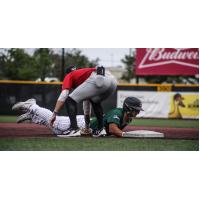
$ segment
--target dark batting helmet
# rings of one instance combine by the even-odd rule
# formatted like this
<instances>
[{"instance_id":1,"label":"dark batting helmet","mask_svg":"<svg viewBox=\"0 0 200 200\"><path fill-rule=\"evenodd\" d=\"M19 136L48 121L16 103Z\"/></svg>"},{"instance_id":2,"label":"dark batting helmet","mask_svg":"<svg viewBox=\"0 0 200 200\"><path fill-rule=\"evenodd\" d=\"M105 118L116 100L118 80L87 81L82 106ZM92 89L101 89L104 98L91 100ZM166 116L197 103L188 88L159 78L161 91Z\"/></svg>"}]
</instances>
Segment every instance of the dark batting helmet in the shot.
<instances>
[{"instance_id":1,"label":"dark batting helmet","mask_svg":"<svg viewBox=\"0 0 200 200\"><path fill-rule=\"evenodd\" d=\"M75 66L70 66L66 68L65 73L66 75L75 70L77 70L77 67Z\"/></svg>"},{"instance_id":2,"label":"dark batting helmet","mask_svg":"<svg viewBox=\"0 0 200 200\"><path fill-rule=\"evenodd\" d=\"M142 107L142 103L138 98L134 97L127 97L124 101L123 106L123 110L126 112L130 112L134 110L139 111L143 111Z\"/></svg>"}]
</instances>

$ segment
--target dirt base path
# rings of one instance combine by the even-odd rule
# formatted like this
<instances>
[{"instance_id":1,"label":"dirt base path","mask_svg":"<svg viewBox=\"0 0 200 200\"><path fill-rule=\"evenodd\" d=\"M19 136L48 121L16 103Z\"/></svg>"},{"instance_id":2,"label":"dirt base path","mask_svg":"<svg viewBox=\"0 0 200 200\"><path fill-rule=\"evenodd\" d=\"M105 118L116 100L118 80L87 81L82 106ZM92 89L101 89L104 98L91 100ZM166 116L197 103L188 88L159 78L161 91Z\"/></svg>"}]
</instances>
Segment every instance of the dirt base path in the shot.
<instances>
[{"instance_id":1,"label":"dirt base path","mask_svg":"<svg viewBox=\"0 0 200 200\"><path fill-rule=\"evenodd\" d=\"M38 125L29 123L18 124L14 123L0 123L0 138L3 137L50 137L54 136L51 131L47 128L43 126ZM123 130L127 131L140 130L146 130L159 132L164 133L165 137L165 138L174 139L198 139L199 137L199 129L195 128L180 128L152 127L144 127L138 126L136 127L132 126L128 126Z\"/></svg>"}]
</instances>

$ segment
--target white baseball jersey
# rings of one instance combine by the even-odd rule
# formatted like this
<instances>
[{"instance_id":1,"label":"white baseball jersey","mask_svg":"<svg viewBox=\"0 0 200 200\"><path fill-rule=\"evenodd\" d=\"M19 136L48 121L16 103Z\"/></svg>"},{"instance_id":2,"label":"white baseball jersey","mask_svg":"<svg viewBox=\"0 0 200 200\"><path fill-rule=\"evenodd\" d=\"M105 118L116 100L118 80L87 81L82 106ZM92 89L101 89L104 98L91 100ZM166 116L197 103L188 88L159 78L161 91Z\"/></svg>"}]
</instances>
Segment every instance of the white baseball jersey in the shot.
<instances>
[{"instance_id":1,"label":"white baseball jersey","mask_svg":"<svg viewBox=\"0 0 200 200\"><path fill-rule=\"evenodd\" d=\"M55 121L53 127L51 127L49 121L50 123L50 118L51 118L53 113L49 110L41 107L36 104L32 105L30 108L29 114L30 113L32 117L31 121L36 124L44 125L46 126L53 131L54 134L61 134L65 131L70 127L70 121L69 117L61 116L57 116ZM77 118L77 123L79 128L85 128L85 124L84 115L78 115Z\"/></svg>"}]
</instances>

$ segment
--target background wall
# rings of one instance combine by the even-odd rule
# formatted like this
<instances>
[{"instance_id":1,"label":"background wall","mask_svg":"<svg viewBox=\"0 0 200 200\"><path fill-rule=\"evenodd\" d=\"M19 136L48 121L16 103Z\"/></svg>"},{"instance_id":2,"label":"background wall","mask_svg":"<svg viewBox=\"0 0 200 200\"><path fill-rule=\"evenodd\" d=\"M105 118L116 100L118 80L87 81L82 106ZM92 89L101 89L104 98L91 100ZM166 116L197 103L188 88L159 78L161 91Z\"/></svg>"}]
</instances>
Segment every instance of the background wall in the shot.
<instances>
[{"instance_id":1,"label":"background wall","mask_svg":"<svg viewBox=\"0 0 200 200\"><path fill-rule=\"evenodd\" d=\"M175 94L179 94L183 97L187 97L187 95L194 96L191 100L191 103L187 98L187 106L192 106L195 107L197 113L199 109L199 101L198 97L199 89L198 85L175 85L167 84L169 85L151 84L145 85L129 84L122 84L118 86L117 90L106 100L102 104L105 112L106 112L113 108L117 107L121 107L123 101L126 96L135 96L141 99L141 100L146 111L139 117L166 118L169 116L153 114L155 110L159 107L155 105L152 109L148 107L153 104L149 103L148 105L148 100L151 101L151 98L156 99L156 101L167 102L170 102L170 104L173 104L173 97ZM30 98L35 98L40 106L53 110L61 90L61 83L51 83L39 82L39 83L28 81L0 81L0 115L15 115L16 113L11 110L12 105L19 101L24 101ZM83 114L82 105L83 104L79 104L78 109L78 114ZM172 106L164 104L160 109L165 109L169 106L169 109L173 110ZM63 108L59 115L66 115L66 110ZM196 98L196 104L193 106L194 102L194 98ZM169 100L166 101L165 96L168 96ZM188 117L191 118L198 118L198 114L196 117ZM158 109L155 113L159 112Z\"/></svg>"}]
</instances>

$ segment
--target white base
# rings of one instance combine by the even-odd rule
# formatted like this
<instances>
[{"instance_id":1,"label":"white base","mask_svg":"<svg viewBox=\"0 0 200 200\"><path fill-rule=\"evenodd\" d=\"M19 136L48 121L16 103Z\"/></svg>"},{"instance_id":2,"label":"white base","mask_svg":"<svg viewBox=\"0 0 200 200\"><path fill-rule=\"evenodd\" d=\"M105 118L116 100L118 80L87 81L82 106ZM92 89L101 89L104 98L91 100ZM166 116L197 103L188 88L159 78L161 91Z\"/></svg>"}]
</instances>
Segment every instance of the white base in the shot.
<instances>
[{"instance_id":1,"label":"white base","mask_svg":"<svg viewBox=\"0 0 200 200\"><path fill-rule=\"evenodd\" d=\"M125 133L123 137L127 137L128 139L128 137L133 138L164 138L164 134L159 132L144 130L138 130L134 131L130 131Z\"/></svg>"}]
</instances>

